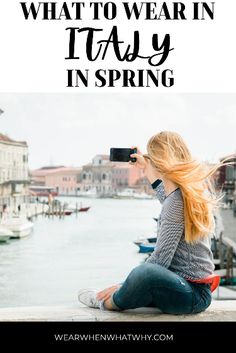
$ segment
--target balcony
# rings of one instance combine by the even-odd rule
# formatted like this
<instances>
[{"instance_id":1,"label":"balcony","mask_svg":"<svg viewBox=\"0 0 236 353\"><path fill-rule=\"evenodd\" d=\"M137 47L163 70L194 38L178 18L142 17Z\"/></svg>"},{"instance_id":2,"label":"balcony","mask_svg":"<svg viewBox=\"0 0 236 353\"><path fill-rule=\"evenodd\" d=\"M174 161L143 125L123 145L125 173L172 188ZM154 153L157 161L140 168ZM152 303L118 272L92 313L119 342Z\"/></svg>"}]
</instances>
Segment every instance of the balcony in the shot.
<instances>
[{"instance_id":1,"label":"balcony","mask_svg":"<svg viewBox=\"0 0 236 353\"><path fill-rule=\"evenodd\" d=\"M30 180L29 179L25 179L25 180L20 179L18 180L7 180L3 182L0 183L0 185L15 185L19 184L17 185L21 184L28 185L30 184Z\"/></svg>"}]
</instances>

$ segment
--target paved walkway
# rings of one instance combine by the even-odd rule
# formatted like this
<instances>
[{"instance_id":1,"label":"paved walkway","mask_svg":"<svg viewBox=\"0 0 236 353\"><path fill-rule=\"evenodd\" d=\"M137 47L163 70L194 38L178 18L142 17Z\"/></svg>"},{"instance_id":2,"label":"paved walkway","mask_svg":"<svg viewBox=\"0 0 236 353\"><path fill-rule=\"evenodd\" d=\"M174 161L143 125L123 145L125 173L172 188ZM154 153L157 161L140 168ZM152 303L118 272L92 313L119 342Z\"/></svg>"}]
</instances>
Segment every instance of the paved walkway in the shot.
<instances>
[{"instance_id":1,"label":"paved walkway","mask_svg":"<svg viewBox=\"0 0 236 353\"><path fill-rule=\"evenodd\" d=\"M122 312L101 311L97 309L93 309L85 307L75 306L67 307L63 306L57 307L29 307L7 308L0 308L0 321L123 321L200 321L236 321L236 301L226 300L228 301L219 301L215 300L205 312L193 315L169 315L161 313L158 309L144 308Z\"/></svg>"}]
</instances>

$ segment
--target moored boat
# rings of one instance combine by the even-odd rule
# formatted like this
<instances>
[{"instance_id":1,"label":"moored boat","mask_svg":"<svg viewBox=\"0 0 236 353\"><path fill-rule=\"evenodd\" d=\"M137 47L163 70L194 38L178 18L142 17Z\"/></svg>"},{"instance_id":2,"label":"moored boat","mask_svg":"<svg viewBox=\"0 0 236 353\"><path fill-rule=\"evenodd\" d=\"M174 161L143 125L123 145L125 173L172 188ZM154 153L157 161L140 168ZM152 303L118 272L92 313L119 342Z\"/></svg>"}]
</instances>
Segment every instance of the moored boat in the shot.
<instances>
[{"instance_id":1,"label":"moored boat","mask_svg":"<svg viewBox=\"0 0 236 353\"><path fill-rule=\"evenodd\" d=\"M6 227L1 225L0 226L0 243L4 243L6 242L14 235L12 231Z\"/></svg>"},{"instance_id":2,"label":"moored boat","mask_svg":"<svg viewBox=\"0 0 236 353\"><path fill-rule=\"evenodd\" d=\"M157 239L157 237L149 237L151 238L147 238L147 241L150 243L156 243Z\"/></svg>"},{"instance_id":3,"label":"moored boat","mask_svg":"<svg viewBox=\"0 0 236 353\"><path fill-rule=\"evenodd\" d=\"M47 215L52 216L60 216L64 215L68 216L72 214L75 211L71 210L61 210L57 209L59 210L50 210L46 212Z\"/></svg>"},{"instance_id":4,"label":"moored boat","mask_svg":"<svg viewBox=\"0 0 236 353\"><path fill-rule=\"evenodd\" d=\"M154 251L155 245L154 243L143 243L139 245L139 252L142 253L152 253Z\"/></svg>"},{"instance_id":5,"label":"moored boat","mask_svg":"<svg viewBox=\"0 0 236 353\"><path fill-rule=\"evenodd\" d=\"M30 235L33 229L34 224L26 219L28 218L24 218L17 216L13 216L13 217L5 219L2 223L2 225L10 230L10 231L14 234L9 237L11 238L20 238L25 237Z\"/></svg>"},{"instance_id":6,"label":"moored boat","mask_svg":"<svg viewBox=\"0 0 236 353\"><path fill-rule=\"evenodd\" d=\"M81 209L80 207L78 211L81 212L86 212L91 208L89 207L81 207Z\"/></svg>"},{"instance_id":7,"label":"moored boat","mask_svg":"<svg viewBox=\"0 0 236 353\"><path fill-rule=\"evenodd\" d=\"M135 192L133 195L134 198L137 199L141 199L145 200L149 199L153 199L153 195L150 195L144 192L141 193Z\"/></svg>"},{"instance_id":8,"label":"moored boat","mask_svg":"<svg viewBox=\"0 0 236 353\"><path fill-rule=\"evenodd\" d=\"M155 236L151 237L149 237L147 238L141 237L139 238L135 241L134 242L135 245L139 246L141 244L152 243L156 243L157 237Z\"/></svg>"}]
</instances>

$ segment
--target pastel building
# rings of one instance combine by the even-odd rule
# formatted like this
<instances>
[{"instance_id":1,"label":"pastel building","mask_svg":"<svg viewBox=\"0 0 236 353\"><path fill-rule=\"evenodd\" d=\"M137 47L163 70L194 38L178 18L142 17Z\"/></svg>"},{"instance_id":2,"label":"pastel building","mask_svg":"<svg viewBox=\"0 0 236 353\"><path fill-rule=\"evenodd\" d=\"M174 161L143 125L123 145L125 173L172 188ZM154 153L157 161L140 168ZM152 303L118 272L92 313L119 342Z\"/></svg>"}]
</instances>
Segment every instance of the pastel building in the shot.
<instances>
[{"instance_id":1,"label":"pastel building","mask_svg":"<svg viewBox=\"0 0 236 353\"><path fill-rule=\"evenodd\" d=\"M129 188L137 188L137 184L139 180L143 177L143 171L127 163L119 163L114 166L112 173L112 182L113 188L115 191L119 191L120 189Z\"/></svg>"},{"instance_id":2,"label":"pastel building","mask_svg":"<svg viewBox=\"0 0 236 353\"><path fill-rule=\"evenodd\" d=\"M68 195L69 196L76 196L81 188L81 168L68 167L60 166L55 167L45 167L32 171L31 174L32 186L41 186L50 189L54 189L59 195L64 196Z\"/></svg>"},{"instance_id":3,"label":"pastel building","mask_svg":"<svg viewBox=\"0 0 236 353\"><path fill-rule=\"evenodd\" d=\"M109 161L109 155L96 155L92 160L92 162L85 165L81 168L74 168L61 166L53 167L44 167L31 172L31 186L32 190L35 190L35 186L46 188L55 191L58 195L63 196L69 195L74 196L112 196L120 191L131 188L138 192L153 193L150 184L144 176L143 171L127 163L119 163Z\"/></svg>"},{"instance_id":4,"label":"pastel building","mask_svg":"<svg viewBox=\"0 0 236 353\"><path fill-rule=\"evenodd\" d=\"M113 193L112 184L112 171L114 167L113 163L109 162L109 156L105 155L97 155L93 158L92 163L82 166L82 191L84 192L93 191L93 193L98 195L100 194L107 195Z\"/></svg>"},{"instance_id":5,"label":"pastel building","mask_svg":"<svg viewBox=\"0 0 236 353\"><path fill-rule=\"evenodd\" d=\"M81 188L81 168L76 168L64 167L52 172L47 174L45 178L45 186L54 186L56 189L59 195L67 195L76 196L78 192Z\"/></svg>"},{"instance_id":6,"label":"pastel building","mask_svg":"<svg viewBox=\"0 0 236 353\"><path fill-rule=\"evenodd\" d=\"M6 205L13 206L26 202L29 195L29 189L28 191L29 181L28 158L28 144L24 141L17 141L12 139L6 135L0 134L0 206Z\"/></svg>"},{"instance_id":7,"label":"pastel building","mask_svg":"<svg viewBox=\"0 0 236 353\"><path fill-rule=\"evenodd\" d=\"M144 178L143 171L133 166L128 163L116 162L109 162L109 155L97 155L93 158L92 162L82 167L82 191L88 191L93 190L98 194L107 195L114 194L119 191L129 188L137 189L139 191L144 191L143 186L138 185L138 181L143 178Z\"/></svg>"}]
</instances>

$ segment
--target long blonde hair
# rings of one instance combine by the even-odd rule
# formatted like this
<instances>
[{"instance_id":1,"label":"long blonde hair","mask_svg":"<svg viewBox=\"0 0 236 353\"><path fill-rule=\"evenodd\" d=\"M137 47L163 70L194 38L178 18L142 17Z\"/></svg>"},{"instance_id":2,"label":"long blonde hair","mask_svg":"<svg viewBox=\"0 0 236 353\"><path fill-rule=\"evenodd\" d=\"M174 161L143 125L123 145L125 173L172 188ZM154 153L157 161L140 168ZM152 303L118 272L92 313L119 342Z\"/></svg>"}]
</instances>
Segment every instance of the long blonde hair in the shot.
<instances>
[{"instance_id":1,"label":"long blonde hair","mask_svg":"<svg viewBox=\"0 0 236 353\"><path fill-rule=\"evenodd\" d=\"M216 195L211 177L222 164L220 163L214 167L210 167L193 159L189 150L181 136L174 132L164 131L153 136L149 141L147 145L147 152L153 166L166 178L177 184L181 191L184 203L185 238L186 242L190 243L194 243L201 237L207 236L214 231L214 222L213 213L214 209L219 203L220 197Z\"/></svg>"}]
</instances>

